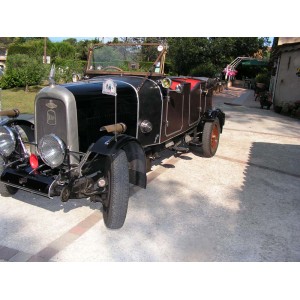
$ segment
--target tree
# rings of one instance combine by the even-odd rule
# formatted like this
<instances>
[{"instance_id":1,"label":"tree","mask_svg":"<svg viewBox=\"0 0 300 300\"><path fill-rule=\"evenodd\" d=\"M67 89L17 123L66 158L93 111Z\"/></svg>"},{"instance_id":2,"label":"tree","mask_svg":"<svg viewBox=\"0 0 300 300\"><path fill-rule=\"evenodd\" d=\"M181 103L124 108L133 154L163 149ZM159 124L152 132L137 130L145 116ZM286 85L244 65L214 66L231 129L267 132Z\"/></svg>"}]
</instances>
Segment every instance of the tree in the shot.
<instances>
[{"instance_id":1,"label":"tree","mask_svg":"<svg viewBox=\"0 0 300 300\"><path fill-rule=\"evenodd\" d=\"M93 45L102 43L99 38L95 38L91 40L86 40L88 39L78 41L76 45L76 57L77 59L87 61L89 50Z\"/></svg>"},{"instance_id":2,"label":"tree","mask_svg":"<svg viewBox=\"0 0 300 300\"><path fill-rule=\"evenodd\" d=\"M53 57L52 59L55 63L55 61L57 58L70 59L75 59L76 57L76 47L67 42L61 42L59 43L52 43L52 44L49 48L51 56Z\"/></svg>"},{"instance_id":3,"label":"tree","mask_svg":"<svg viewBox=\"0 0 300 300\"><path fill-rule=\"evenodd\" d=\"M33 58L40 60L43 60L44 50L44 38L16 38L15 42L10 45L8 49L8 56L18 54L24 54L28 55ZM48 39L47 43L49 50L51 47L51 43Z\"/></svg>"},{"instance_id":4,"label":"tree","mask_svg":"<svg viewBox=\"0 0 300 300\"><path fill-rule=\"evenodd\" d=\"M234 49L233 53L236 57L246 55L244 56L248 56L252 57L259 49L266 50L268 42L268 38L247 37L242 37L240 38L233 38L234 42Z\"/></svg>"},{"instance_id":5,"label":"tree","mask_svg":"<svg viewBox=\"0 0 300 300\"><path fill-rule=\"evenodd\" d=\"M178 74L185 75L189 74L190 70L203 63L207 60L208 50L208 46L209 40L206 38L194 38L187 37L189 38L168 38L167 40L169 47L169 54L168 56L171 64L171 68L174 72Z\"/></svg>"},{"instance_id":6,"label":"tree","mask_svg":"<svg viewBox=\"0 0 300 300\"><path fill-rule=\"evenodd\" d=\"M239 56L252 56L261 49L264 50L268 42L268 38L246 37L212 37L208 38L202 37L198 38L192 37L181 38L175 37L177 38L168 38L169 50L169 59L171 64L171 68L175 73L185 75L211 76L212 72L220 73L226 65Z\"/></svg>"},{"instance_id":7,"label":"tree","mask_svg":"<svg viewBox=\"0 0 300 300\"><path fill-rule=\"evenodd\" d=\"M76 46L77 42L76 38L68 38L70 39L66 39L62 41L70 44L73 46Z\"/></svg>"},{"instance_id":8,"label":"tree","mask_svg":"<svg viewBox=\"0 0 300 300\"><path fill-rule=\"evenodd\" d=\"M0 37L0 47L2 47L6 48L16 40L16 38L12 37Z\"/></svg>"}]
</instances>

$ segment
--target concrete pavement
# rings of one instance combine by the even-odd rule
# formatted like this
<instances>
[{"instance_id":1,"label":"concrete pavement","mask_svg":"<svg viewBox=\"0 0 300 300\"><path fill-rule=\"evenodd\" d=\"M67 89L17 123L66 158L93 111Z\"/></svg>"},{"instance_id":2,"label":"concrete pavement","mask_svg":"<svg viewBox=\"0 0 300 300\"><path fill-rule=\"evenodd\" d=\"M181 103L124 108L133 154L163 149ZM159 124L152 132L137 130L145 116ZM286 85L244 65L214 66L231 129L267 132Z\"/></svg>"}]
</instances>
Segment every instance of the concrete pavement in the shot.
<instances>
[{"instance_id":1,"label":"concrete pavement","mask_svg":"<svg viewBox=\"0 0 300 300\"><path fill-rule=\"evenodd\" d=\"M116 231L106 229L103 222L100 204L90 203L83 199L61 203L59 199L50 200L20 191L13 197L0 197L0 259L7 261L181 261L300 261L300 184L300 140L299 135L300 121L276 114L271 110L261 110L259 103L254 101L253 91L233 87L213 97L214 104L226 112L226 120L217 155L209 159L202 157L199 149L175 158L169 150L164 152L161 160L154 165L152 171L148 175L148 186L146 190L132 187L127 216L124 227Z\"/></svg>"}]
</instances>

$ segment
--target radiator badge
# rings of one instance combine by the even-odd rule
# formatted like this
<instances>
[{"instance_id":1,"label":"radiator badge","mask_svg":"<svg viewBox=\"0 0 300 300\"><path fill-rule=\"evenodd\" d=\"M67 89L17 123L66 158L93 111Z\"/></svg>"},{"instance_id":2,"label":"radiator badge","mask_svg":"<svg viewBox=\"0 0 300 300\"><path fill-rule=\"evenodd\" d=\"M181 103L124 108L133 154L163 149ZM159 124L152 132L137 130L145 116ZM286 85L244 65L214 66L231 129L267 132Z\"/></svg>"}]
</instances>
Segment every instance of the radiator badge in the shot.
<instances>
[{"instance_id":1,"label":"radiator badge","mask_svg":"<svg viewBox=\"0 0 300 300\"><path fill-rule=\"evenodd\" d=\"M49 100L49 102L45 105L50 109L47 112L47 124L50 125L56 125L56 112L53 110L58 107L57 106L54 102L53 104L53 100Z\"/></svg>"}]
</instances>

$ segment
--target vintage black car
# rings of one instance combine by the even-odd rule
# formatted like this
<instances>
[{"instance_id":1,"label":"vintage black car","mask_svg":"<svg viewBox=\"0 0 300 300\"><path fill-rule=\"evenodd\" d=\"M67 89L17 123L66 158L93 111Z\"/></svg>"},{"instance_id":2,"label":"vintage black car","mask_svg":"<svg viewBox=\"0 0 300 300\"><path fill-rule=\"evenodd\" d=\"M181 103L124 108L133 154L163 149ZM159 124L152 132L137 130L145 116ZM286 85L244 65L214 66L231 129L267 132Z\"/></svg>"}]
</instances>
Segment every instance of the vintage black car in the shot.
<instances>
[{"instance_id":1,"label":"vintage black car","mask_svg":"<svg viewBox=\"0 0 300 300\"><path fill-rule=\"evenodd\" d=\"M151 161L157 157L159 152L167 148L179 153L188 151L190 146L202 147L204 156L211 157L217 152L219 137L225 122L225 114L219 109L212 109L212 90L216 84L216 80L205 78L176 76L168 77L164 74L164 69L167 46L156 44L100 44L90 50L84 77L80 81L78 75L74 74L74 82L61 85L54 84L54 69L51 70L48 87L43 88L36 96L34 122L19 119L17 110L1 113L11 116L0 123L0 168L1 180L9 194L14 194L20 189L51 198L58 195L63 202L76 198L85 198L102 203L105 226L112 229L122 228L126 217L129 197L130 183L146 189L147 181L147 173L151 168Z\"/></svg>"}]
</instances>

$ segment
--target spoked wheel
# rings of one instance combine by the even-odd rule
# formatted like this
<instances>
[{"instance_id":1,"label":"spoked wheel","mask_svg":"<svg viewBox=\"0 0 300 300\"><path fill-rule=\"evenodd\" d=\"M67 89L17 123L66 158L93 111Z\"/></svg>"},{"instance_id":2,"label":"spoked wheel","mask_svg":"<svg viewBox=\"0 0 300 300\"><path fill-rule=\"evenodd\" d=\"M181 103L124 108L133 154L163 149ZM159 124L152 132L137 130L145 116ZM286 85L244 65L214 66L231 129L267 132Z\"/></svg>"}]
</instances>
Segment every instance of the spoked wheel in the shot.
<instances>
[{"instance_id":1,"label":"spoked wheel","mask_svg":"<svg viewBox=\"0 0 300 300\"><path fill-rule=\"evenodd\" d=\"M127 159L126 154L123 150L119 150L111 163L107 174L108 184L108 191L107 196L105 200L103 200L103 214L104 222L107 227L111 229L118 229L122 227L125 221L127 212L129 196L129 178L128 163Z\"/></svg>"},{"instance_id":2,"label":"spoked wheel","mask_svg":"<svg viewBox=\"0 0 300 300\"><path fill-rule=\"evenodd\" d=\"M205 157L210 157L214 156L217 150L219 144L220 130L220 126L218 118L213 122L206 122L204 126L202 137L202 145L203 153Z\"/></svg>"}]
</instances>

